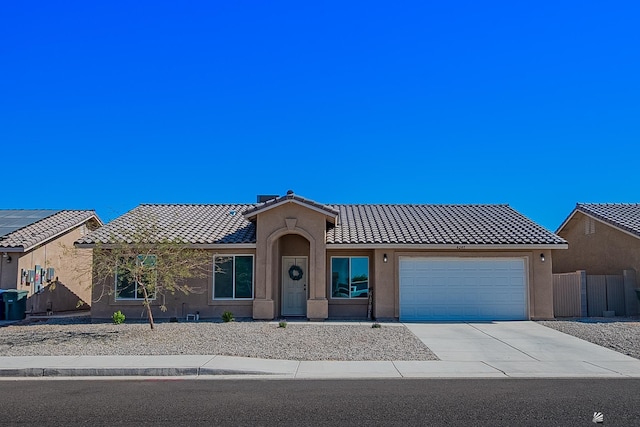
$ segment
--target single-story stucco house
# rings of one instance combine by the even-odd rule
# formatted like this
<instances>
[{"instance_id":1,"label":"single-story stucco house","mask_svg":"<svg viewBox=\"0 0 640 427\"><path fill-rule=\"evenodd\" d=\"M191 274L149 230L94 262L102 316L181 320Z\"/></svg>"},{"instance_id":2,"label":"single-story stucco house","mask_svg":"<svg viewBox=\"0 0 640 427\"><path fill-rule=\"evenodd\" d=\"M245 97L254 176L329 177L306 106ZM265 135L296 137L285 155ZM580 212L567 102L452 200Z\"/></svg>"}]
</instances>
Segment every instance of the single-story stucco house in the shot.
<instances>
[{"instance_id":1,"label":"single-story stucco house","mask_svg":"<svg viewBox=\"0 0 640 427\"><path fill-rule=\"evenodd\" d=\"M624 270L631 269L640 272L640 204L634 203L578 203L575 208L555 232L570 243L568 250L555 252L553 269L554 273L564 273L585 270L590 274L597 275L609 275L620 274Z\"/></svg>"},{"instance_id":2,"label":"single-story stucco house","mask_svg":"<svg viewBox=\"0 0 640 427\"><path fill-rule=\"evenodd\" d=\"M259 196L257 204L170 205L158 204L141 205L76 242L77 247L90 248L96 245L118 243L112 238L132 225L133 218L140 215L157 218L159 230L164 230L168 238L177 237L190 242L192 246L210 252L210 260L222 269L191 283L203 291L187 295L170 295L163 301L168 311L162 312L154 306L154 318L183 317L196 313L202 318L217 318L228 309L238 318L269 319L299 317L313 320L377 318L407 321L442 320L553 319L552 250L567 248L566 241L506 205L416 205L321 204L289 192L283 196ZM116 309L134 318L144 314L137 292L120 292L117 281L111 280L114 294L93 303L92 318L109 318Z\"/></svg>"},{"instance_id":3,"label":"single-story stucco house","mask_svg":"<svg viewBox=\"0 0 640 427\"><path fill-rule=\"evenodd\" d=\"M91 251L79 251L74 249L74 242L103 224L93 210L45 210L1 209L0 214L0 290L12 289L28 291L27 312L35 313L56 312L79 309L88 309L91 301L91 289L86 285L90 282L91 272ZM79 301L85 302L82 306L78 306ZM65 248L71 251L65 255Z\"/></svg>"}]
</instances>

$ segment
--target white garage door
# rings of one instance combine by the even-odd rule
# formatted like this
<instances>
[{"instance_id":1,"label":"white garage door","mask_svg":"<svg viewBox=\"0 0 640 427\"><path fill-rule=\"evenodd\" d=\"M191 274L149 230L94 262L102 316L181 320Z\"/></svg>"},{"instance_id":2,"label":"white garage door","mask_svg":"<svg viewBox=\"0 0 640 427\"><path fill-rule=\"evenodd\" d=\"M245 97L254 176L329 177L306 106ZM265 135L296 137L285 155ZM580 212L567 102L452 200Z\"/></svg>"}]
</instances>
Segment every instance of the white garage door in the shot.
<instances>
[{"instance_id":1,"label":"white garage door","mask_svg":"<svg viewBox=\"0 0 640 427\"><path fill-rule=\"evenodd\" d=\"M524 259L518 258L426 258L400 257L400 321L459 321L482 320L518 320L527 319L527 290Z\"/></svg>"}]
</instances>

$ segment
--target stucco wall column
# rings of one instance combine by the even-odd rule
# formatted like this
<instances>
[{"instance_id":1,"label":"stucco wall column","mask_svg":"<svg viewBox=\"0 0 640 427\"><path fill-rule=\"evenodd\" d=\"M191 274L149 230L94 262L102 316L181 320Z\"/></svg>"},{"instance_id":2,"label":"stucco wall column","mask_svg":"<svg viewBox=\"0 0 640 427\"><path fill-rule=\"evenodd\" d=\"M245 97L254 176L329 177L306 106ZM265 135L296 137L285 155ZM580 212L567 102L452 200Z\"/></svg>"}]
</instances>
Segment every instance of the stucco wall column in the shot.
<instances>
[{"instance_id":1,"label":"stucco wall column","mask_svg":"<svg viewBox=\"0 0 640 427\"><path fill-rule=\"evenodd\" d=\"M275 303L272 298L272 267L269 260L274 247L273 242L269 242L265 240L258 239L258 243L256 249L256 270L255 297L253 303L253 318L257 320L272 320L275 316Z\"/></svg>"},{"instance_id":2,"label":"stucco wall column","mask_svg":"<svg viewBox=\"0 0 640 427\"><path fill-rule=\"evenodd\" d=\"M313 275L313 282L307 303L307 315L308 319L318 321L324 320L328 318L328 301L326 295L327 291L326 286L326 245L324 235L322 240L315 238L311 245L310 257L313 261L310 266L310 271Z\"/></svg>"},{"instance_id":3,"label":"stucco wall column","mask_svg":"<svg viewBox=\"0 0 640 427\"><path fill-rule=\"evenodd\" d=\"M377 319L392 319L396 317L395 312L396 301L395 300L395 265L396 261L394 252L390 250L376 249L374 252L374 258L371 263L374 278L373 285L373 316ZM387 256L387 261L385 264L383 260L385 253Z\"/></svg>"},{"instance_id":4,"label":"stucco wall column","mask_svg":"<svg viewBox=\"0 0 640 427\"><path fill-rule=\"evenodd\" d=\"M529 283L533 288L533 300L530 304L531 309L530 316L533 319L554 319L553 304L553 287L552 264L552 258L551 251L533 252L530 263L533 273L533 283ZM539 254L544 254L545 259L543 262Z\"/></svg>"}]
</instances>

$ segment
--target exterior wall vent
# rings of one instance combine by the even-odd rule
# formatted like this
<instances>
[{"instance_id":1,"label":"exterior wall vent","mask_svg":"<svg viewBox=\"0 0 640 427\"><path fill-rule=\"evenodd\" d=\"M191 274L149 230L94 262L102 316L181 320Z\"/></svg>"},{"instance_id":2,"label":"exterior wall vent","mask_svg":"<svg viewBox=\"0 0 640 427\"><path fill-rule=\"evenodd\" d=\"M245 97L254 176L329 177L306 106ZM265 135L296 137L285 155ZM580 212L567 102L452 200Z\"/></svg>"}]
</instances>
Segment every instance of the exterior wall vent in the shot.
<instances>
[{"instance_id":1,"label":"exterior wall vent","mask_svg":"<svg viewBox=\"0 0 640 427\"><path fill-rule=\"evenodd\" d=\"M585 220L585 235L595 234L595 221L594 219L590 217L586 217Z\"/></svg>"}]
</instances>

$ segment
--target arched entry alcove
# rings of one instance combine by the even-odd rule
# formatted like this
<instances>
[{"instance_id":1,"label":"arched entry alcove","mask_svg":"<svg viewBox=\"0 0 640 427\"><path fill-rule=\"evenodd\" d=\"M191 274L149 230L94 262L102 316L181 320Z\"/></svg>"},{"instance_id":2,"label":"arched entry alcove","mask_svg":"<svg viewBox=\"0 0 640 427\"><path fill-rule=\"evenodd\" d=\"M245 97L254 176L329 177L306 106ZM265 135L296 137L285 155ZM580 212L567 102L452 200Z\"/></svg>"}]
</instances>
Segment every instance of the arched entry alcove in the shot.
<instances>
[{"instance_id":1,"label":"arched entry alcove","mask_svg":"<svg viewBox=\"0 0 640 427\"><path fill-rule=\"evenodd\" d=\"M275 241L272 249L273 255L273 300L277 302L275 311L284 317L306 317L310 288L310 242L300 234L285 234Z\"/></svg>"},{"instance_id":2,"label":"arched entry alcove","mask_svg":"<svg viewBox=\"0 0 640 427\"><path fill-rule=\"evenodd\" d=\"M313 320L325 320L328 316L328 310L326 268L326 231L328 223L335 223L338 213L326 207L320 206L291 194L265 203L255 209L245 212L245 218L256 223L256 288L253 306L253 319L271 319L284 316L301 316Z\"/></svg>"}]
</instances>

